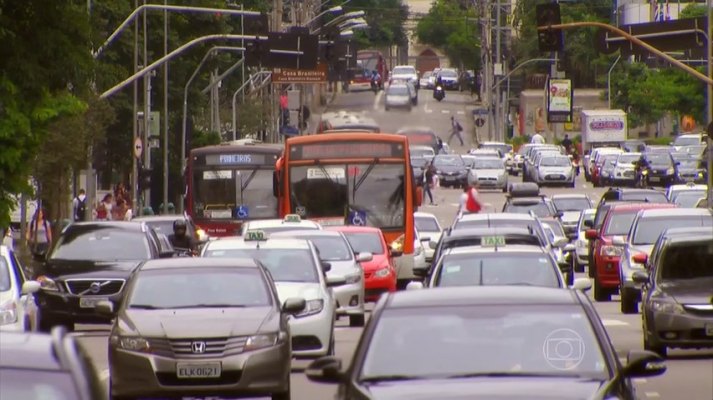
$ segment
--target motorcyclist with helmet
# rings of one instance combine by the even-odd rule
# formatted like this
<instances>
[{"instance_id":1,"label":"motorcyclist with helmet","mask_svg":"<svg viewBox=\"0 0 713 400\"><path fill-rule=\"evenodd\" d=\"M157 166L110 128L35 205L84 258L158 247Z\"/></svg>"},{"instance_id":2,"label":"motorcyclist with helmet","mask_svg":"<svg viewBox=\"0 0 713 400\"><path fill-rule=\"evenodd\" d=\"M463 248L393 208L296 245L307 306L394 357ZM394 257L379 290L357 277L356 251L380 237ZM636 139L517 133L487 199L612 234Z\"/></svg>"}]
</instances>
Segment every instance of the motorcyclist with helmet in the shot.
<instances>
[{"instance_id":1,"label":"motorcyclist with helmet","mask_svg":"<svg viewBox=\"0 0 713 400\"><path fill-rule=\"evenodd\" d=\"M197 248L196 243L194 239L191 235L187 234L187 222L183 219L179 219L173 222L173 234L169 235L169 240L174 248L180 252L182 251L187 253L194 254Z\"/></svg>"},{"instance_id":2,"label":"motorcyclist with helmet","mask_svg":"<svg viewBox=\"0 0 713 400\"><path fill-rule=\"evenodd\" d=\"M640 158L634 163L636 172L636 183L641 186L648 184L643 181L643 172L649 170L650 164L646 158L644 154L641 154Z\"/></svg>"}]
</instances>

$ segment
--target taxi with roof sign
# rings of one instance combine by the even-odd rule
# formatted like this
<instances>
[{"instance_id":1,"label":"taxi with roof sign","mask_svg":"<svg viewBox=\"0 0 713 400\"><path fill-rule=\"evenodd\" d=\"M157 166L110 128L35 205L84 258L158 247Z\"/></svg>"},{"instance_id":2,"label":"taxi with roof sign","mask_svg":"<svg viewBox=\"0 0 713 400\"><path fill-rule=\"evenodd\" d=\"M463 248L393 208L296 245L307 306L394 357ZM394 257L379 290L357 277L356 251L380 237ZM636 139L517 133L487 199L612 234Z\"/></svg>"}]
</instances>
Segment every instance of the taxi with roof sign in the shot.
<instances>
[{"instance_id":1,"label":"taxi with roof sign","mask_svg":"<svg viewBox=\"0 0 713 400\"><path fill-rule=\"evenodd\" d=\"M241 237L228 237L208 242L202 250L201 257L225 257L229 258L242 257L254 258L262 262L271 274L277 290L277 294L281 301L295 296L306 299L306 308L289 320L292 337L292 355L297 358L310 358L334 354L334 326L336 319L336 300L330 287L344 285L344 279L333 279L326 276L331 265L320 261L316 247L310 241L290 238L270 238L263 230L249 230Z\"/></svg>"},{"instance_id":2,"label":"taxi with roof sign","mask_svg":"<svg viewBox=\"0 0 713 400\"><path fill-rule=\"evenodd\" d=\"M242 226L241 231L241 235L245 235L246 232L254 230L259 230L266 234L296 230L308 230L312 229L321 231L322 227L319 223L309 220L303 220L298 214L287 214L283 219L270 219L246 221Z\"/></svg>"},{"instance_id":3,"label":"taxi with roof sign","mask_svg":"<svg viewBox=\"0 0 713 400\"><path fill-rule=\"evenodd\" d=\"M563 276L558 263L547 250L539 246L525 245L508 245L506 236L496 235L480 237L480 244L446 249L441 256L429 274L429 269L418 269L414 271L417 275L425 277L425 287L472 286L515 285L525 285L542 287L569 288ZM592 286L588 279L578 279L573 283L572 288L583 290L587 290ZM407 286L408 290L420 289L424 287L424 283L414 282Z\"/></svg>"}]
</instances>

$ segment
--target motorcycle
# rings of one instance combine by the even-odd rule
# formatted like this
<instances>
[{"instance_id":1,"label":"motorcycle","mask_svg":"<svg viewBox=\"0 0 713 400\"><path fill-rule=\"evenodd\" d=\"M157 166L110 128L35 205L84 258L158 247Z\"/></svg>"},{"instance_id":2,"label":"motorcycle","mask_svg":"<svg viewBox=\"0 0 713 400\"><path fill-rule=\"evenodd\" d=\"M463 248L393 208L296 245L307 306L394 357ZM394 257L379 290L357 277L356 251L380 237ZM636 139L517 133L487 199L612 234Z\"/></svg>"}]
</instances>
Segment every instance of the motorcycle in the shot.
<instances>
[{"instance_id":1,"label":"motorcycle","mask_svg":"<svg viewBox=\"0 0 713 400\"><path fill-rule=\"evenodd\" d=\"M649 171L647 167L646 169L640 170L637 176L636 187L639 188L648 188L649 186Z\"/></svg>"},{"instance_id":2,"label":"motorcycle","mask_svg":"<svg viewBox=\"0 0 713 400\"><path fill-rule=\"evenodd\" d=\"M197 252L187 248L174 247L174 256L177 257L194 257L199 256Z\"/></svg>"},{"instance_id":3,"label":"motorcycle","mask_svg":"<svg viewBox=\"0 0 713 400\"><path fill-rule=\"evenodd\" d=\"M374 92L376 94L380 90L381 86L381 80L379 79L372 79L371 82L371 88Z\"/></svg>"},{"instance_id":4,"label":"motorcycle","mask_svg":"<svg viewBox=\"0 0 713 400\"><path fill-rule=\"evenodd\" d=\"M433 93L433 98L440 102L441 101L443 100L445 96L445 92L442 86L438 85L440 86L436 86Z\"/></svg>"}]
</instances>

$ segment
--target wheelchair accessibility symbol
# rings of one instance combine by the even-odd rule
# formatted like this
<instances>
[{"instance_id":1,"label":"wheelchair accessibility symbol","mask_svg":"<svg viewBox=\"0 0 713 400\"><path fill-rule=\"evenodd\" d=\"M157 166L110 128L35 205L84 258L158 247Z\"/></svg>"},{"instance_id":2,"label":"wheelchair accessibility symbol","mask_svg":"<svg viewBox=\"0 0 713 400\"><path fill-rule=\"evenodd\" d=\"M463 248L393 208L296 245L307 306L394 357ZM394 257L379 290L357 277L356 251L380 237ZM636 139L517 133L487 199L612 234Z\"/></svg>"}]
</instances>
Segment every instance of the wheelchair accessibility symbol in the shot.
<instances>
[{"instance_id":1,"label":"wheelchair accessibility symbol","mask_svg":"<svg viewBox=\"0 0 713 400\"><path fill-rule=\"evenodd\" d=\"M236 214L237 218L242 219L248 218L249 216L249 210L247 206L239 206L236 211Z\"/></svg>"},{"instance_id":2,"label":"wheelchair accessibility symbol","mask_svg":"<svg viewBox=\"0 0 713 400\"><path fill-rule=\"evenodd\" d=\"M303 217L306 215L306 208L303 206L297 206L295 209L295 213L300 216Z\"/></svg>"},{"instance_id":3,"label":"wheelchair accessibility symbol","mask_svg":"<svg viewBox=\"0 0 713 400\"><path fill-rule=\"evenodd\" d=\"M359 226L366 226L366 214L365 212L357 211L353 211L355 212L351 212L348 218L349 222L350 225Z\"/></svg>"}]
</instances>

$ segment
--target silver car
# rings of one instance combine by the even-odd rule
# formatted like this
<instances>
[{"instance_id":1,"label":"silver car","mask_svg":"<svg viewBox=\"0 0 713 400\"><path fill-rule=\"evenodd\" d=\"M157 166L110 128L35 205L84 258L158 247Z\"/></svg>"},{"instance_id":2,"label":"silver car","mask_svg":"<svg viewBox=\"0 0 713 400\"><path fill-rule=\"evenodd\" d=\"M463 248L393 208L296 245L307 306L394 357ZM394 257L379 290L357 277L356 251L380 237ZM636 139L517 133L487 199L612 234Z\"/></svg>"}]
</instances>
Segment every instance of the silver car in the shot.
<instances>
[{"instance_id":1,"label":"silver car","mask_svg":"<svg viewBox=\"0 0 713 400\"><path fill-rule=\"evenodd\" d=\"M316 247L321 261L330 266L327 272L327 279L336 281L342 284L333 286L334 295L337 301L337 316L349 316L349 323L351 327L357 327L364 326L365 320L364 295L364 273L360 263L371 261L374 256L370 253L355 254L343 233L334 231L313 230L274 233L272 238L283 237L289 237L310 240Z\"/></svg>"},{"instance_id":2,"label":"silver car","mask_svg":"<svg viewBox=\"0 0 713 400\"><path fill-rule=\"evenodd\" d=\"M508 174L503 161L499 158L489 158L476 158L473 163L472 168L476 181L475 181L479 189L499 189L507 193L508 183Z\"/></svg>"},{"instance_id":3,"label":"silver car","mask_svg":"<svg viewBox=\"0 0 713 400\"><path fill-rule=\"evenodd\" d=\"M581 212L577 225L576 232L577 235L575 241L575 257L573 257L573 268L575 272L584 272L584 266L588 265L589 257L589 242L585 235L587 230L591 228L587 226L588 223L593 225L596 209L586 209Z\"/></svg>"},{"instance_id":4,"label":"silver car","mask_svg":"<svg viewBox=\"0 0 713 400\"><path fill-rule=\"evenodd\" d=\"M275 284L280 301L295 297L302 298L306 301L305 309L290 319L289 323L292 334L292 356L299 358L315 357L334 354L334 342L333 329L336 318L336 301L328 287L341 282L327 279L324 268L318 257L316 249L309 241L296 239L255 237L251 232L244 238L227 238L209 242L202 252L202 257L215 258L251 258L259 260L269 271Z\"/></svg>"},{"instance_id":5,"label":"silver car","mask_svg":"<svg viewBox=\"0 0 713 400\"><path fill-rule=\"evenodd\" d=\"M536 167L536 174L535 181L538 185L553 184L565 185L571 187L575 187L575 175L571 160L565 155L548 155L540 158Z\"/></svg>"},{"instance_id":6,"label":"silver car","mask_svg":"<svg viewBox=\"0 0 713 400\"><path fill-rule=\"evenodd\" d=\"M393 108L404 108L410 111L413 104L411 91L408 85L403 83L398 84L393 84L388 86L385 93L385 110L387 111Z\"/></svg>"},{"instance_id":7,"label":"silver car","mask_svg":"<svg viewBox=\"0 0 713 400\"><path fill-rule=\"evenodd\" d=\"M395 67L394 67L390 75L391 79L396 79L405 80L410 82L414 85L416 89L420 89L420 82L418 77L418 73L414 66L406 65L400 65Z\"/></svg>"}]
</instances>

